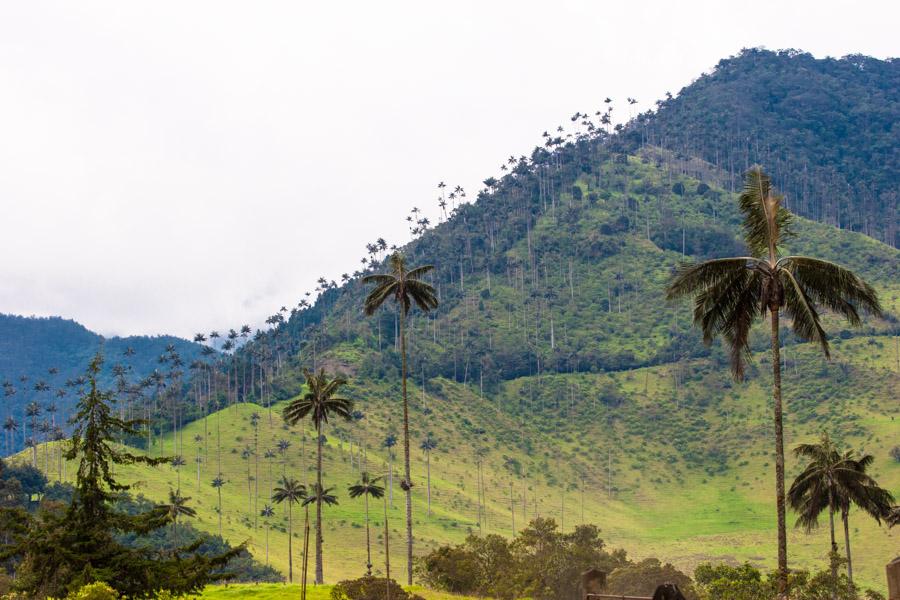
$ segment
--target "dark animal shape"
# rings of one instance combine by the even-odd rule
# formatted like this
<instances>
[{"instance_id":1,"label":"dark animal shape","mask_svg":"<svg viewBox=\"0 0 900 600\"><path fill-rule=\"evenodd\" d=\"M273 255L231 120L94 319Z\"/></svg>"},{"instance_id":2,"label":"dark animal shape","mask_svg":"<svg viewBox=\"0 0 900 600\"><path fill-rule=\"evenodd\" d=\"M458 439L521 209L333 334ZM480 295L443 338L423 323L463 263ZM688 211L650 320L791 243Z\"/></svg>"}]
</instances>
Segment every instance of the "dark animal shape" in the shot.
<instances>
[{"instance_id":1,"label":"dark animal shape","mask_svg":"<svg viewBox=\"0 0 900 600\"><path fill-rule=\"evenodd\" d=\"M685 597L678 587L678 586L673 583L665 583L657 587L653 595L652 600L686 600Z\"/></svg>"}]
</instances>

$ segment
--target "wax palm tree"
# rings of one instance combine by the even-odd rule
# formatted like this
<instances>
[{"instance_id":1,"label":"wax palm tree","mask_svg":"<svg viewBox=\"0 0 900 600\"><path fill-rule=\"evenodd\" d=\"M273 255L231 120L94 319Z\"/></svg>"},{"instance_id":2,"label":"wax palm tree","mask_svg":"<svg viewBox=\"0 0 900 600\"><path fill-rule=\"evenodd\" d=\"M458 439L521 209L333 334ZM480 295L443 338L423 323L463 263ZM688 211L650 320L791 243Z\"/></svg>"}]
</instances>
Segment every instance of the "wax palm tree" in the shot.
<instances>
[{"instance_id":1,"label":"wax palm tree","mask_svg":"<svg viewBox=\"0 0 900 600\"><path fill-rule=\"evenodd\" d=\"M756 319L770 315L774 408L776 498L778 538L778 593L785 596L787 584L787 545L785 519L784 461L779 329L781 309L792 321L792 327L798 337L818 343L825 355L829 357L829 344L819 316L819 308L829 309L843 316L854 326L860 324L859 308L878 315L881 309L875 290L849 270L826 261L804 256L781 256L779 246L790 233L791 215L783 206L768 177L759 167L753 167L747 174L740 200L745 238L749 256L715 259L698 264L682 266L667 291L670 299L692 296L694 300L694 324L701 326L706 344L721 335L729 347L732 372L737 380L743 379L751 327Z\"/></svg>"},{"instance_id":2,"label":"wax palm tree","mask_svg":"<svg viewBox=\"0 0 900 600\"><path fill-rule=\"evenodd\" d=\"M338 504L337 498L333 493L334 487L322 488L317 484L313 484L311 492L303 502L304 505L308 505L314 503L321 505L333 506Z\"/></svg>"},{"instance_id":3,"label":"wax palm tree","mask_svg":"<svg viewBox=\"0 0 900 600\"><path fill-rule=\"evenodd\" d=\"M26 407L26 415L29 419L31 423L31 436L32 442L31 446L32 450L32 466L37 466L37 440L36 436L37 424L37 420L41 413L41 408L39 403L32 401ZM35 390L37 391L42 382L38 382L35 386Z\"/></svg>"},{"instance_id":4,"label":"wax palm tree","mask_svg":"<svg viewBox=\"0 0 900 600\"><path fill-rule=\"evenodd\" d=\"M363 283L371 283L375 286L365 299L364 308L366 315L371 316L390 298L398 304L401 350L401 372L402 388L404 451L404 480L400 483L406 494L407 572L408 585L412 585L413 559L412 506L411 490L412 486L410 467L409 417L407 390L407 358L405 319L413 303L425 312L438 308L438 302L434 288L421 278L433 269L433 265L424 265L408 270L403 255L399 252L394 252L390 259L390 273L369 275L363 278Z\"/></svg>"},{"instance_id":5,"label":"wax palm tree","mask_svg":"<svg viewBox=\"0 0 900 600\"><path fill-rule=\"evenodd\" d=\"M427 494L427 514L431 516L431 497L430 474L430 454L437 446L437 442L429 433L422 441L419 448L424 451L426 458Z\"/></svg>"},{"instance_id":6,"label":"wax palm tree","mask_svg":"<svg viewBox=\"0 0 900 600\"><path fill-rule=\"evenodd\" d=\"M307 494L306 487L293 478L283 478L280 485L273 490L272 500L277 503L288 502L288 543L289 565L289 583L292 583L292 505L302 503L306 504Z\"/></svg>"},{"instance_id":7,"label":"wax palm tree","mask_svg":"<svg viewBox=\"0 0 900 600\"><path fill-rule=\"evenodd\" d=\"M384 439L383 444L387 451L388 461L388 492L389 502L392 508L394 507L393 500L393 465L394 453L393 449L396 444L396 436L390 432Z\"/></svg>"},{"instance_id":8,"label":"wax palm tree","mask_svg":"<svg viewBox=\"0 0 900 600\"><path fill-rule=\"evenodd\" d=\"M197 468L197 487L199 493L201 478L201 471L202 459L201 450L202 448L201 443L205 438L199 434L196 434L194 438L195 444L196 455L195 460Z\"/></svg>"},{"instance_id":9,"label":"wax palm tree","mask_svg":"<svg viewBox=\"0 0 900 600\"><path fill-rule=\"evenodd\" d=\"M360 481L356 484L349 486L348 490L351 498L364 497L367 552L367 574L371 575L372 562L371 557L369 514L369 497L377 499L382 497L385 491L384 486L380 485L381 479L380 477L371 478L368 472L361 472Z\"/></svg>"},{"instance_id":10,"label":"wax palm tree","mask_svg":"<svg viewBox=\"0 0 900 600\"><path fill-rule=\"evenodd\" d=\"M182 496L179 491L170 489L169 494L169 502L163 506L172 522L173 526L173 540L174 546L178 547L178 519L181 517L195 517L197 512L186 504L192 498Z\"/></svg>"},{"instance_id":11,"label":"wax palm tree","mask_svg":"<svg viewBox=\"0 0 900 600\"><path fill-rule=\"evenodd\" d=\"M180 468L184 466L186 463L185 459L180 455L176 455L170 460L170 464L176 472L177 478L177 485L176 490L180 493Z\"/></svg>"},{"instance_id":12,"label":"wax palm tree","mask_svg":"<svg viewBox=\"0 0 900 600\"><path fill-rule=\"evenodd\" d=\"M277 449L281 456L283 472L283 476L285 475L286 467L286 451L290 448L291 444L290 440L283 439L279 439L277 443Z\"/></svg>"},{"instance_id":13,"label":"wax palm tree","mask_svg":"<svg viewBox=\"0 0 900 600\"><path fill-rule=\"evenodd\" d=\"M8 416L4 422L3 427L7 435L7 454L11 454L14 443L14 438L19 426L17 420L12 416Z\"/></svg>"},{"instance_id":14,"label":"wax palm tree","mask_svg":"<svg viewBox=\"0 0 900 600\"><path fill-rule=\"evenodd\" d=\"M306 381L306 392L294 399L285 407L283 416L286 423L293 425L306 418L311 420L317 432L317 470L316 489L322 490L322 452L323 438L322 429L332 415L348 420L352 419L353 402L338 395L340 388L347 384L347 380L339 376L330 379L322 368L316 374L304 369ZM323 543L322 518L321 494L314 496L316 500L316 584L324 583L322 547Z\"/></svg>"},{"instance_id":15,"label":"wax palm tree","mask_svg":"<svg viewBox=\"0 0 900 600\"><path fill-rule=\"evenodd\" d=\"M268 486L266 487L271 487L273 481L272 466L272 461L277 455L276 451L268 447L264 452L264 457L267 461L268 479Z\"/></svg>"},{"instance_id":16,"label":"wax palm tree","mask_svg":"<svg viewBox=\"0 0 900 600\"><path fill-rule=\"evenodd\" d=\"M253 487L252 489L253 477L251 471L249 458L254 454L253 449L247 446L241 451L241 458L246 462L247 468L247 479L248 501L248 518L253 512Z\"/></svg>"},{"instance_id":17,"label":"wax palm tree","mask_svg":"<svg viewBox=\"0 0 900 600\"><path fill-rule=\"evenodd\" d=\"M221 489L225 483L225 481L220 474L212 480L212 486L217 490L218 502L217 510L218 514L218 520L219 536L222 537L222 502Z\"/></svg>"},{"instance_id":18,"label":"wax palm tree","mask_svg":"<svg viewBox=\"0 0 900 600\"><path fill-rule=\"evenodd\" d=\"M254 430L254 447L253 451L254 461L254 489L253 493L254 503L254 531L258 523L256 518L258 505L259 491L258 493L259 481L259 424L260 416L257 412L253 412L250 417L251 424ZM243 327L242 332L243 335Z\"/></svg>"},{"instance_id":19,"label":"wax palm tree","mask_svg":"<svg viewBox=\"0 0 900 600\"><path fill-rule=\"evenodd\" d=\"M266 563L267 567L269 563L269 537L270 523L269 519L274 516L274 509L268 504L264 504L264 508L260 510L260 515L264 520L266 533L265 536L265 546Z\"/></svg>"},{"instance_id":20,"label":"wax palm tree","mask_svg":"<svg viewBox=\"0 0 900 600\"><path fill-rule=\"evenodd\" d=\"M894 500L890 492L880 487L874 479L865 472L874 461L874 457L868 454L859 456L851 450L841 452L825 433L818 443L798 445L794 450L795 455L810 461L794 481L788 493L789 504L799 514L797 525L809 530L818 526L818 517L824 510L828 509L830 530L831 552L837 553L834 516L837 511L841 512L844 527L846 552L848 568L848 577L852 582L852 564L849 535L849 511L852 504L875 518L879 522L890 508ZM836 563L832 560L832 577L836 580Z\"/></svg>"}]
</instances>

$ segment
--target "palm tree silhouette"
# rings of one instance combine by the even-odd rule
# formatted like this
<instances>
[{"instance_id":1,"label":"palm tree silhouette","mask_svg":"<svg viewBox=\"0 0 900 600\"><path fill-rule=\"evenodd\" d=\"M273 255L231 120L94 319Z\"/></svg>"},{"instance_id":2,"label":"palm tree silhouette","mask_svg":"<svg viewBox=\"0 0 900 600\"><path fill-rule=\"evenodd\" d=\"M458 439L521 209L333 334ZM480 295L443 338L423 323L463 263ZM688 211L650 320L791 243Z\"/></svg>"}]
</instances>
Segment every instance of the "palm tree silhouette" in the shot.
<instances>
[{"instance_id":1,"label":"palm tree silhouette","mask_svg":"<svg viewBox=\"0 0 900 600\"><path fill-rule=\"evenodd\" d=\"M421 278L433 269L433 265L424 265L408 270L403 255L397 251L390 257L390 273L370 275L363 278L363 283L371 283L375 285L365 300L364 309L366 315L371 316L390 298L397 302L400 322L402 397L403 408L404 478L400 485L406 493L407 573L407 584L412 585L413 561L412 502L411 492L412 486L410 467L409 418L407 390L407 358L405 319L413 303L425 312L438 308L438 302L434 288Z\"/></svg>"},{"instance_id":2,"label":"palm tree silhouette","mask_svg":"<svg viewBox=\"0 0 900 600\"><path fill-rule=\"evenodd\" d=\"M283 439L279 439L277 443L277 450L281 456L283 471L282 475L285 476L286 466L286 451L290 448L291 444L290 440Z\"/></svg>"},{"instance_id":3,"label":"palm tree silhouette","mask_svg":"<svg viewBox=\"0 0 900 600\"><path fill-rule=\"evenodd\" d=\"M274 516L274 509L268 504L264 504L264 508L260 510L260 515L264 520L266 533L265 536L265 546L266 563L267 567L269 563L269 537L270 523L269 519Z\"/></svg>"},{"instance_id":4,"label":"palm tree silhouette","mask_svg":"<svg viewBox=\"0 0 900 600\"><path fill-rule=\"evenodd\" d=\"M353 402L337 395L341 387L347 384L347 380L340 376L329 378L322 368L315 374L304 368L304 375L306 379L306 392L290 401L284 410L283 417L286 423L293 426L307 417L312 421L317 433L317 471L316 490L322 490L322 464L323 426L328 423L329 416L334 415L349 421L352 417ZM323 543L322 518L322 494L313 495L316 502L316 584L324 584L322 547Z\"/></svg>"},{"instance_id":5,"label":"palm tree silhouette","mask_svg":"<svg viewBox=\"0 0 900 600\"><path fill-rule=\"evenodd\" d=\"M8 416L4 422L3 427L6 434L6 438L7 454L11 454L14 443L13 441L19 426L17 420L12 416Z\"/></svg>"},{"instance_id":6,"label":"palm tree silhouette","mask_svg":"<svg viewBox=\"0 0 900 600\"><path fill-rule=\"evenodd\" d=\"M253 449L247 446L241 451L241 458L247 463L247 478L248 500L248 519L253 510L253 504L252 477L249 458L254 455Z\"/></svg>"},{"instance_id":7,"label":"palm tree silhouette","mask_svg":"<svg viewBox=\"0 0 900 600\"><path fill-rule=\"evenodd\" d=\"M396 444L396 435L389 433L383 442L383 446L387 449L388 459L388 480L389 502L393 509L393 459L394 457L393 448Z\"/></svg>"},{"instance_id":8,"label":"palm tree silhouette","mask_svg":"<svg viewBox=\"0 0 900 600\"><path fill-rule=\"evenodd\" d=\"M361 473L360 481L356 484L349 486L348 490L351 498L364 497L365 503L365 517L366 533L367 555L367 574L371 576L371 567L372 569L370 538L369 513L369 497L377 499L382 497L385 491L383 485L380 485L381 479L380 477L371 478L368 472Z\"/></svg>"},{"instance_id":9,"label":"palm tree silhouette","mask_svg":"<svg viewBox=\"0 0 900 600\"><path fill-rule=\"evenodd\" d=\"M293 478L283 478L280 485L273 490L272 500L277 503L288 502L288 541L289 575L289 583L292 583L292 508L293 504L298 504L307 500L307 494L306 487Z\"/></svg>"},{"instance_id":10,"label":"palm tree silhouette","mask_svg":"<svg viewBox=\"0 0 900 600\"><path fill-rule=\"evenodd\" d=\"M32 466L37 467L37 441L35 436L37 428L37 419L41 413L41 407L37 402L33 401L26 406L26 416L30 419L31 425L31 438L32 442L31 446L32 452ZM37 391L42 382L35 385L35 390Z\"/></svg>"},{"instance_id":11,"label":"palm tree silhouette","mask_svg":"<svg viewBox=\"0 0 900 600\"><path fill-rule=\"evenodd\" d=\"M875 290L849 270L829 262L805 256L781 256L778 246L789 236L792 216L782 205L782 199L775 191L768 176L757 166L748 171L739 201L749 256L715 259L698 264L682 266L667 291L669 299L694 296L694 324L701 326L706 344L721 335L729 347L733 376L739 380L743 379L745 358L749 351L749 336L754 320L770 315L774 405L776 500L778 539L778 595L785 596L787 586L787 545L785 519L785 500L779 312L783 309L798 337L818 343L825 355L829 357L829 345L820 321L817 305L831 310L843 316L854 326L860 324L858 307L879 315L881 309Z\"/></svg>"},{"instance_id":12,"label":"palm tree silhouette","mask_svg":"<svg viewBox=\"0 0 900 600\"><path fill-rule=\"evenodd\" d=\"M177 479L177 484L176 491L180 493L180 467L184 466L186 463L185 459L180 455L175 455L170 461L172 468L176 471Z\"/></svg>"},{"instance_id":13,"label":"palm tree silhouette","mask_svg":"<svg viewBox=\"0 0 900 600\"><path fill-rule=\"evenodd\" d=\"M194 438L196 455L195 460L197 468L197 487L199 492L200 487L201 477L201 467L202 463L201 448L201 443L205 438L199 434L196 434Z\"/></svg>"},{"instance_id":14,"label":"palm tree silhouette","mask_svg":"<svg viewBox=\"0 0 900 600\"><path fill-rule=\"evenodd\" d=\"M251 424L254 430L254 448L253 452L254 458L254 490L253 494L254 502L254 529L256 529L258 523L256 518L258 505L259 491L258 493L259 481L259 425L260 415L254 411L250 417Z\"/></svg>"},{"instance_id":15,"label":"palm tree silhouette","mask_svg":"<svg viewBox=\"0 0 900 600\"><path fill-rule=\"evenodd\" d=\"M431 511L431 496L430 473L430 454L437 446L437 442L429 433L423 440L420 445L420 448L425 452L426 460L427 486L427 513L430 517Z\"/></svg>"},{"instance_id":16,"label":"palm tree silhouette","mask_svg":"<svg viewBox=\"0 0 900 600\"><path fill-rule=\"evenodd\" d=\"M217 490L218 500L218 505L217 509L218 515L218 520L219 536L222 537L222 502L221 489L225 482L220 473L218 476L214 478L212 482L212 486Z\"/></svg>"},{"instance_id":17,"label":"palm tree silhouette","mask_svg":"<svg viewBox=\"0 0 900 600\"><path fill-rule=\"evenodd\" d=\"M849 578L852 583L852 564L849 535L849 512L851 505L855 505L878 521L886 514L894 501L892 494L878 485L866 472L874 461L874 456L867 454L858 457L852 450L841 452L827 434L823 434L818 443L797 445L793 453L799 458L807 458L809 462L790 487L788 494L789 505L799 514L797 525L809 530L818 526L818 516L827 508L829 515L831 553L837 554L834 518L835 512L840 510L844 525L845 545ZM832 560L832 578L836 581L836 562Z\"/></svg>"},{"instance_id":18,"label":"palm tree silhouette","mask_svg":"<svg viewBox=\"0 0 900 600\"><path fill-rule=\"evenodd\" d=\"M169 502L163 506L172 522L173 526L173 543L176 548L178 545L178 521L179 517L195 517L197 512L186 504L192 498L182 496L179 491L174 491L169 489Z\"/></svg>"},{"instance_id":19,"label":"palm tree silhouette","mask_svg":"<svg viewBox=\"0 0 900 600\"><path fill-rule=\"evenodd\" d=\"M268 477L268 488L271 488L273 481L272 467L272 463L273 459L277 456L277 452L271 448L267 448L264 452L264 457L267 461Z\"/></svg>"}]
</instances>

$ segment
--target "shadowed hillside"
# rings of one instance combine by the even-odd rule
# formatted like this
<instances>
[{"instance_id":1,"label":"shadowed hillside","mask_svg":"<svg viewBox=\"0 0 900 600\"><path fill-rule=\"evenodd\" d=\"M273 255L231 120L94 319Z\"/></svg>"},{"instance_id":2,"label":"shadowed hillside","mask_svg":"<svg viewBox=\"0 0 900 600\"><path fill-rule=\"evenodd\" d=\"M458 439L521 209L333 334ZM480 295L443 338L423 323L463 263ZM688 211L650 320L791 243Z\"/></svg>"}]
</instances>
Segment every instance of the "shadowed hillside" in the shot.
<instances>
[{"instance_id":1,"label":"shadowed hillside","mask_svg":"<svg viewBox=\"0 0 900 600\"><path fill-rule=\"evenodd\" d=\"M18 431L10 437L13 451L21 448L32 434L29 429L26 405L36 401L42 409L40 420L52 421L52 425L65 426L71 409L75 402L79 383L91 358L100 350L104 353L110 364L121 364L132 380L144 379L161 367L158 359L172 346L187 363L200 357L202 348L186 340L171 336L137 336L104 338L74 321L57 317L41 318L0 314L0 382L4 383L0 416L4 421L11 417L18 422ZM103 380L105 384L112 385L114 377L110 369ZM34 386L46 383L47 390L36 390ZM5 437L0 452L8 452ZM52 404L52 411L45 410Z\"/></svg>"}]
</instances>

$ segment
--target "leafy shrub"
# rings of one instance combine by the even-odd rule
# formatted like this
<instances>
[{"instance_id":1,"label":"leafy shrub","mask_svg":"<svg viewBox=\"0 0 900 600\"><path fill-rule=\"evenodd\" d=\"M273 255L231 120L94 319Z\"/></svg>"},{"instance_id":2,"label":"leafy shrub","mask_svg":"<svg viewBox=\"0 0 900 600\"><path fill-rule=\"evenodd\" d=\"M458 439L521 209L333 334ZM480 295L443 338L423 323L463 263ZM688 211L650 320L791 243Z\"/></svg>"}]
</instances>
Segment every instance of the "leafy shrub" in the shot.
<instances>
[{"instance_id":1,"label":"leafy shrub","mask_svg":"<svg viewBox=\"0 0 900 600\"><path fill-rule=\"evenodd\" d=\"M331 600L388 600L387 592L390 588L390 600L424 600L419 596L407 593L395 580L370 576L364 576L357 579L341 581L332 588L331 595Z\"/></svg>"},{"instance_id":2,"label":"leafy shrub","mask_svg":"<svg viewBox=\"0 0 900 600\"><path fill-rule=\"evenodd\" d=\"M71 593L67 596L67 600L118 600L119 594L105 582L93 582L82 587L76 592Z\"/></svg>"},{"instance_id":3,"label":"leafy shrub","mask_svg":"<svg viewBox=\"0 0 900 600\"><path fill-rule=\"evenodd\" d=\"M769 600L777 595L777 578L773 572L765 576L749 563L739 566L704 564L699 565L694 573L697 590L700 600ZM812 575L804 571L794 571L790 573L788 582L791 598L798 600L830 600L835 597L839 600L876 600L881 594L872 590L867 590L861 595L857 587L842 573L834 580L829 571L825 570Z\"/></svg>"},{"instance_id":4,"label":"leafy shrub","mask_svg":"<svg viewBox=\"0 0 900 600\"><path fill-rule=\"evenodd\" d=\"M608 576L606 593L615 594L652 596L657 587L665 583L672 583L676 584L688 600L696 600L697 596L693 589L693 583L690 577L668 563L663 564L658 559L649 558L637 563L627 564L616 569Z\"/></svg>"},{"instance_id":5,"label":"leafy shrub","mask_svg":"<svg viewBox=\"0 0 900 600\"><path fill-rule=\"evenodd\" d=\"M418 561L418 568L421 578L429 586L457 593L504 599L527 597L538 599L568 600L580 597L579 589L580 575L586 568L597 567L608 572L626 563L624 551L607 552L595 526L578 526L572 533L561 533L552 519L537 518L512 541L497 535L480 536L470 535L462 545L439 547Z\"/></svg>"}]
</instances>

